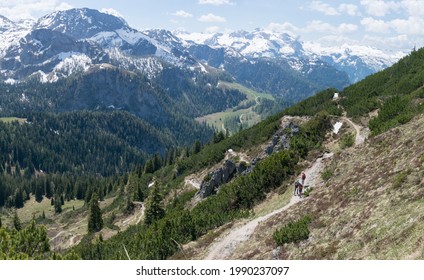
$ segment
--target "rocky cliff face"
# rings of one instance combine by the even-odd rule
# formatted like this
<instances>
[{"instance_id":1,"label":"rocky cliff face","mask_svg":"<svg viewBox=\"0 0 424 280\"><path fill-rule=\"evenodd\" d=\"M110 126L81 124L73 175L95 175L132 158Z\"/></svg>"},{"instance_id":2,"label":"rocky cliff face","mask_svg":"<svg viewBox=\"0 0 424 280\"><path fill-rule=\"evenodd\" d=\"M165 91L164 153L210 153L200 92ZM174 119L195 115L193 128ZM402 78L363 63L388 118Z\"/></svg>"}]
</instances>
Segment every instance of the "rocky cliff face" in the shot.
<instances>
[{"instance_id":1,"label":"rocky cliff face","mask_svg":"<svg viewBox=\"0 0 424 280\"><path fill-rule=\"evenodd\" d=\"M290 138L299 133L299 126L291 121L283 125L274 135L271 140L259 156L254 158L251 163L239 159L235 160L238 156L232 151L226 152L231 155L220 167L208 173L201 183L198 193L201 199L203 199L218 192L220 186L231 181L232 178L236 176L242 176L251 172L259 162L273 153L290 148Z\"/></svg>"}]
</instances>

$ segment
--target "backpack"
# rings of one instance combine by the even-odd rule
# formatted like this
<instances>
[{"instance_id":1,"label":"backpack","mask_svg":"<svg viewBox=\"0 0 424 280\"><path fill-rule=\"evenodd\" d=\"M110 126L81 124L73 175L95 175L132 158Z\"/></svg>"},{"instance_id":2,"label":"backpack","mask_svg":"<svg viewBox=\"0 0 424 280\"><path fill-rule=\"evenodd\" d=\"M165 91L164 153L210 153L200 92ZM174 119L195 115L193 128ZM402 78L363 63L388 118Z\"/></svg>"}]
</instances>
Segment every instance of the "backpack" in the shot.
<instances>
[{"instance_id":1,"label":"backpack","mask_svg":"<svg viewBox=\"0 0 424 280\"><path fill-rule=\"evenodd\" d=\"M307 177L306 176L305 174L302 174L302 178L303 180Z\"/></svg>"}]
</instances>

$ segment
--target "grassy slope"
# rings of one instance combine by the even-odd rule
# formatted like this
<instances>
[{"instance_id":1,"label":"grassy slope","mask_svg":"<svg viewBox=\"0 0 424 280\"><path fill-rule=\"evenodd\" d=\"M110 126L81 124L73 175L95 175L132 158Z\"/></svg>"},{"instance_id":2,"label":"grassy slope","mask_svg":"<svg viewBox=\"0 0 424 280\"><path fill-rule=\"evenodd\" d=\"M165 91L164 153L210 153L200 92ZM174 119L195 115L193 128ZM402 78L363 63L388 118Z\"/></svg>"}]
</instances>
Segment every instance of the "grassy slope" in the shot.
<instances>
[{"instance_id":1,"label":"grassy slope","mask_svg":"<svg viewBox=\"0 0 424 280\"><path fill-rule=\"evenodd\" d=\"M0 118L1 123L2 122L9 123L14 121L18 121L19 123L23 123L27 120L25 118L9 117L4 117Z\"/></svg>"},{"instance_id":2,"label":"grassy slope","mask_svg":"<svg viewBox=\"0 0 424 280\"><path fill-rule=\"evenodd\" d=\"M298 244L287 244L282 247L279 257L286 259L424 259L424 253L424 187L424 134L424 114L412 120L412 122L371 139L369 145L345 150L334 158L330 168L334 170L334 174L324 186L314 190L310 197L286 212L276 216L260 226L249 243L237 253L237 258L248 258L265 259L272 258L272 251L275 247L272 235L274 231L290 221L296 220L306 214L311 214L314 218L309 228L311 232L309 239Z\"/></svg>"},{"instance_id":3,"label":"grassy slope","mask_svg":"<svg viewBox=\"0 0 424 280\"><path fill-rule=\"evenodd\" d=\"M243 122L244 127L250 127L262 120L261 119L261 116L252 110L256 105L254 105L244 109L229 109L223 112L220 112L200 117L196 119L199 123L205 122L214 127L218 130L222 130L225 126L225 120L233 118L241 118ZM260 93L252 90L240 84L236 83L232 83L220 81L218 86L221 88L225 88L229 89L238 90L247 96L247 100L241 102L239 105L246 104L247 102L254 101L259 102L259 98L271 100L275 100L271 94L264 93Z\"/></svg>"}]
</instances>

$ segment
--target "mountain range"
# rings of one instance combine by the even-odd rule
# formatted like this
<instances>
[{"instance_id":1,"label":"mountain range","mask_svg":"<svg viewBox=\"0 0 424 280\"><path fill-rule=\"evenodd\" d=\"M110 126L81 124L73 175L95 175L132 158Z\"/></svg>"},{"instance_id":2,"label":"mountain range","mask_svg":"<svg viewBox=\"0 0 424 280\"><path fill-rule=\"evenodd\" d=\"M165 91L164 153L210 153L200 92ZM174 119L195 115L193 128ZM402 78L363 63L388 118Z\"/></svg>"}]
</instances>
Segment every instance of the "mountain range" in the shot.
<instances>
[{"instance_id":1,"label":"mountain range","mask_svg":"<svg viewBox=\"0 0 424 280\"><path fill-rule=\"evenodd\" d=\"M247 63L252 65L248 69L267 67L262 65L265 60L268 67L276 68L285 73L288 79L296 79L312 92L330 86L340 88L362 79L366 76L389 66L400 58L400 54L392 54L371 48L359 46L348 46L325 48L313 43L303 42L287 33L276 33L258 29L251 32L239 31L228 34L201 34L178 32L172 32L165 30L146 30L140 31L133 28L122 18L85 8L54 12L34 21L26 21L14 22L4 17L0 17L0 54L2 78L9 83L22 80L35 75L43 82L53 82L60 78L67 77L76 72L87 71L91 66L107 63L125 70L137 71L152 78L168 66L207 72L209 67L225 70L237 80L252 87L279 95L298 93L294 90L283 86L275 88L254 81L253 75L259 72L255 69L245 74ZM322 77L323 72L327 74Z\"/></svg>"},{"instance_id":2,"label":"mountain range","mask_svg":"<svg viewBox=\"0 0 424 280\"><path fill-rule=\"evenodd\" d=\"M13 22L3 18L1 72L4 83L0 83L0 244L0 259L303 259L424 259L424 253L424 145L424 49L415 50L390 67L349 86L349 73L338 69L335 64L358 67L383 64L382 52L362 47L323 49L314 43L303 43L289 35L275 34L262 30L209 35L196 43L195 35L163 30L138 31L130 27L123 19L88 9L74 9L48 15L36 21ZM233 133L229 133L223 121L223 131L214 131L209 125L195 121L200 116L236 114L231 116L242 125ZM276 106L278 112L247 128L242 127L259 108L269 114ZM306 174L305 193L293 194L294 181L303 170ZM335 95L336 88L331 88L315 93L321 87L345 87Z\"/></svg>"},{"instance_id":3,"label":"mountain range","mask_svg":"<svg viewBox=\"0 0 424 280\"><path fill-rule=\"evenodd\" d=\"M123 18L90 9L85 8L54 12L35 20L12 21L0 16L0 81L5 82L1 85L0 100L0 115L25 117L34 112L51 112L123 110L143 120L152 130L161 129L177 147L191 145L197 138L205 142L213 133L212 127L198 123L193 119L238 108L249 108L238 115L224 118L218 115L223 123L231 122L233 129L243 125L243 113L247 119L246 110L255 111L255 120L259 120L327 88L343 89L351 83L392 64L398 57L370 48L354 46L326 49L311 43L305 43L288 34L271 32L257 29L251 32L239 31L227 34L193 34L156 29L141 31L131 27ZM258 97L263 93L272 98L266 99ZM163 154L165 146L155 150ZM209 124L220 130L222 125ZM249 96L241 88L252 91ZM202 132L193 137L192 131ZM145 139L149 143L156 141L152 139ZM151 148L148 153L156 153Z\"/></svg>"}]
</instances>

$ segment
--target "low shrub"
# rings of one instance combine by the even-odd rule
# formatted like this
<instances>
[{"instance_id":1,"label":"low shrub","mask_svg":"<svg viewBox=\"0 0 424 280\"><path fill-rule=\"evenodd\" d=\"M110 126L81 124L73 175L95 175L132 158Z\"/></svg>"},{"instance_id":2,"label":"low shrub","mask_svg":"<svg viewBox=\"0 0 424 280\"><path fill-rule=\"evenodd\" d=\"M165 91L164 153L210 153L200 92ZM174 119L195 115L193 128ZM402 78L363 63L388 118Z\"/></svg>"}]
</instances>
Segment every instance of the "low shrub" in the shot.
<instances>
[{"instance_id":1,"label":"low shrub","mask_svg":"<svg viewBox=\"0 0 424 280\"><path fill-rule=\"evenodd\" d=\"M340 143L340 147L343 149L348 148L353 146L355 142L355 138L354 134L349 133L349 134L344 135L341 139Z\"/></svg>"},{"instance_id":2,"label":"low shrub","mask_svg":"<svg viewBox=\"0 0 424 280\"><path fill-rule=\"evenodd\" d=\"M321 177L324 181L328 181L333 175L333 172L329 169L325 169L321 175Z\"/></svg>"},{"instance_id":3,"label":"low shrub","mask_svg":"<svg viewBox=\"0 0 424 280\"><path fill-rule=\"evenodd\" d=\"M282 228L275 231L273 237L277 245L280 246L287 243L295 243L299 241L309 239L309 232L308 225L312 219L308 214L302 218L294 222L290 222Z\"/></svg>"}]
</instances>

